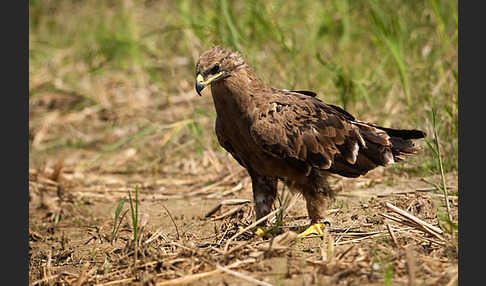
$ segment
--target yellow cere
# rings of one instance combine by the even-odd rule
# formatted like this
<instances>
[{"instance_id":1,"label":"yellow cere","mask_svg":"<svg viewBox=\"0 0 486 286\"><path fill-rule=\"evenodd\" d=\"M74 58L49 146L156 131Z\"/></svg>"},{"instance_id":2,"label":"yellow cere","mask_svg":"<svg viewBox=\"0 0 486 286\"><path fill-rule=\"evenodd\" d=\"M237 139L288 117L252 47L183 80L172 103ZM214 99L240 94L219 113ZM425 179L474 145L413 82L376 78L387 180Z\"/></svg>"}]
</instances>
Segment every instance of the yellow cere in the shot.
<instances>
[{"instance_id":1,"label":"yellow cere","mask_svg":"<svg viewBox=\"0 0 486 286\"><path fill-rule=\"evenodd\" d=\"M220 72L212 76L205 81L204 82L204 77L203 79L202 75L198 74L196 80L201 84L206 85L210 84L213 80L217 78L223 74L224 73Z\"/></svg>"}]
</instances>

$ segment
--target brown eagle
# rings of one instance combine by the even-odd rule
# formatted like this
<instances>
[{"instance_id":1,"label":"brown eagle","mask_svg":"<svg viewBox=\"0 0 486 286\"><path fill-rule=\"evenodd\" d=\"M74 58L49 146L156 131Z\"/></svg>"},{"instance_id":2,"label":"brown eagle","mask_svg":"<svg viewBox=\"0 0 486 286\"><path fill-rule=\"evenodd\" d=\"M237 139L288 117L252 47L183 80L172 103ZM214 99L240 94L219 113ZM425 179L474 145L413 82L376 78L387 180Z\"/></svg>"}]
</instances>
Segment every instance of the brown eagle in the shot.
<instances>
[{"instance_id":1,"label":"brown eagle","mask_svg":"<svg viewBox=\"0 0 486 286\"><path fill-rule=\"evenodd\" d=\"M322 234L322 220L325 216L329 198L333 198L335 194L325 178L331 173L347 177L358 177L379 166L386 166L418 151L411 139L425 138L425 133L418 130L403 130L387 128L360 121L340 107L322 102L314 92L273 88L264 84L252 70L239 53L220 47L216 47L203 53L196 64L196 80L195 89L199 95L206 86L210 85L213 99L217 115L215 129L219 143L226 150L246 169L251 177L256 216L257 220L270 212L277 193L277 180L282 180L303 194L311 221L311 225L301 236L311 233Z\"/></svg>"}]
</instances>

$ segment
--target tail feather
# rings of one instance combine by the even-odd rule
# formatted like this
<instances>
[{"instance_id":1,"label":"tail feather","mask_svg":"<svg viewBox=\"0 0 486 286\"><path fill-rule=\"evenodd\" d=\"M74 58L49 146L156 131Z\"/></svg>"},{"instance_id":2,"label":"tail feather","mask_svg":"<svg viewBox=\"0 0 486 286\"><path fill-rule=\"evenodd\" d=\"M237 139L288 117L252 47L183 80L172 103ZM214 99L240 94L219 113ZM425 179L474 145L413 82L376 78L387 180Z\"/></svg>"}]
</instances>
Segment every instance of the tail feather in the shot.
<instances>
[{"instance_id":1,"label":"tail feather","mask_svg":"<svg viewBox=\"0 0 486 286\"><path fill-rule=\"evenodd\" d=\"M420 147L416 146L412 140L415 139L420 139L425 137L426 133L420 130L393 129L379 126L371 125L374 127L381 130L385 131L389 138L388 140L391 144L391 151L396 162L397 161L403 161L405 156L409 156L417 153L420 149Z\"/></svg>"},{"instance_id":2,"label":"tail feather","mask_svg":"<svg viewBox=\"0 0 486 286\"><path fill-rule=\"evenodd\" d=\"M426 137L426 133L420 130L414 130L416 129L411 130L401 129L395 129L387 128L373 125L369 124L372 126L376 128L380 129L384 131L391 137L397 137L403 139L418 139Z\"/></svg>"},{"instance_id":3,"label":"tail feather","mask_svg":"<svg viewBox=\"0 0 486 286\"><path fill-rule=\"evenodd\" d=\"M346 146L348 145L338 146L340 153L335 157L334 164L331 166L330 171L346 177L357 177L365 174L378 166L386 166L395 162L402 161L406 157L417 153L421 149L413 143L413 139L420 139L426 136L425 132L418 130L392 129L357 121L353 121L359 133L353 141L354 145ZM359 149L357 157L353 156L353 152L349 152L353 146L359 147ZM363 143L357 144L359 138Z\"/></svg>"},{"instance_id":4,"label":"tail feather","mask_svg":"<svg viewBox=\"0 0 486 286\"><path fill-rule=\"evenodd\" d=\"M412 140L410 139L405 139L398 137L390 137L390 140L392 144L391 150L393 155L395 159L395 161L400 161L404 160L405 157L408 156L415 154L420 150L420 147L416 146Z\"/></svg>"},{"instance_id":5,"label":"tail feather","mask_svg":"<svg viewBox=\"0 0 486 286\"><path fill-rule=\"evenodd\" d=\"M359 154L367 158L366 162L370 161L377 165L386 166L392 163L404 160L408 156L415 154L421 149L413 143L413 139L418 139L423 138L426 136L425 132L418 130L395 129L367 124L361 122L357 125L366 143L367 148L360 148ZM360 166L361 169L373 169L373 164L369 164L369 166Z\"/></svg>"}]
</instances>

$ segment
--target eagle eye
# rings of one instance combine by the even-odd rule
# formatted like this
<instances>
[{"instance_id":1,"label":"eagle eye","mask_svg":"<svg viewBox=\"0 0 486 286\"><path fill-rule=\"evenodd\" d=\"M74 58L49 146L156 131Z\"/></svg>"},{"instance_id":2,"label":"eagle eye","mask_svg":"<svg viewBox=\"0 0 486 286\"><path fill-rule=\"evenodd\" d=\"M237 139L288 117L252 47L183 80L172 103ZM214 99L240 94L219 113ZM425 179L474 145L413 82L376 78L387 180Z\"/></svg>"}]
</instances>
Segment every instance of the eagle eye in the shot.
<instances>
[{"instance_id":1,"label":"eagle eye","mask_svg":"<svg viewBox=\"0 0 486 286\"><path fill-rule=\"evenodd\" d=\"M215 74L219 72L220 68L219 64L215 64L209 71L210 74Z\"/></svg>"}]
</instances>

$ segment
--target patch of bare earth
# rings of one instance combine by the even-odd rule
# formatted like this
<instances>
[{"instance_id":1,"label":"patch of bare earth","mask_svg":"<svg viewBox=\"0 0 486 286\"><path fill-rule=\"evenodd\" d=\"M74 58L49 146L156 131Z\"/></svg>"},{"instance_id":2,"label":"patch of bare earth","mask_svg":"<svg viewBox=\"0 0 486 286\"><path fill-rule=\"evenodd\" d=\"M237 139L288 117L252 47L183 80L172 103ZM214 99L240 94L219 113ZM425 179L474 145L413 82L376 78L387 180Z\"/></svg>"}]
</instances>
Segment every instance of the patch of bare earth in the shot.
<instances>
[{"instance_id":1,"label":"patch of bare earth","mask_svg":"<svg viewBox=\"0 0 486 286\"><path fill-rule=\"evenodd\" d=\"M444 208L443 198L426 183L415 179L394 178L392 187L381 182L385 177L380 170L357 180L334 179L334 186L343 188L329 211L330 224L323 237L315 236L301 239L295 237L300 228L308 223L303 199L295 194L285 213L283 223L269 239L253 235L253 229L240 233L242 229L255 222L250 183L246 173L224 153L214 155L228 167L216 174L201 172L186 177L182 171L179 176L171 175L169 179L161 175L139 174L126 175L77 171L61 165L39 169L31 168L29 176L30 198L30 238L29 247L31 284L36 285L59 283L72 284L86 283L110 285L133 283L152 285L175 285L188 282L199 285L224 285L225 283L298 285L307 284L382 285L387 278L395 285L439 285L444 285L457 279L457 238L442 230L436 207ZM139 217L140 233L136 257L130 213L123 220L116 239L112 239L115 209L122 197L134 196L136 184L139 186ZM457 197L449 195L453 220L457 222ZM457 177L452 173L447 177L451 193L456 189ZM396 212L386 204L390 204L410 215L411 219ZM432 226L428 227L416 222L413 218ZM435 182L440 178L427 178Z\"/></svg>"}]
</instances>

